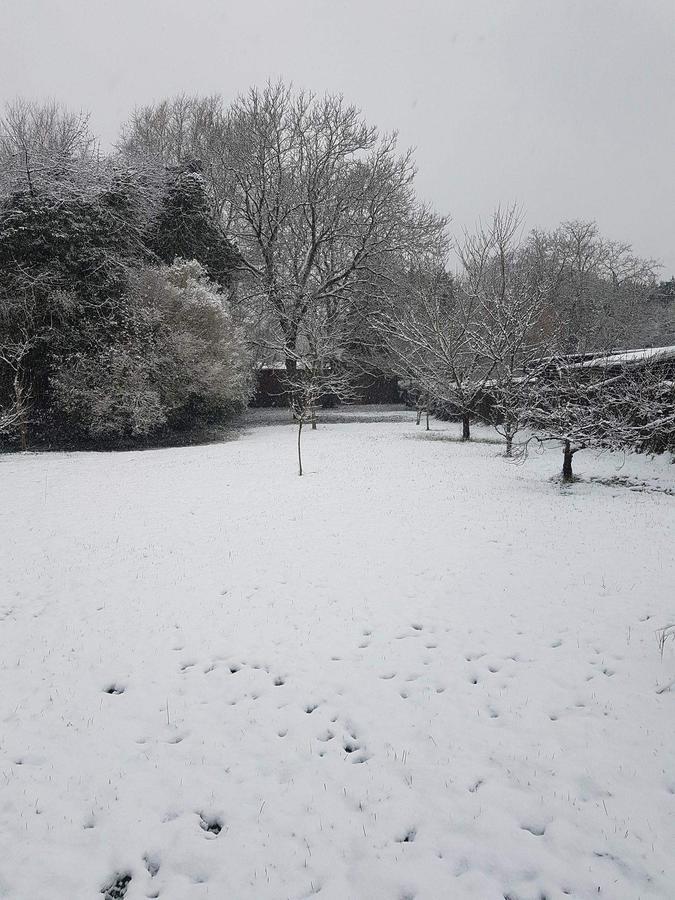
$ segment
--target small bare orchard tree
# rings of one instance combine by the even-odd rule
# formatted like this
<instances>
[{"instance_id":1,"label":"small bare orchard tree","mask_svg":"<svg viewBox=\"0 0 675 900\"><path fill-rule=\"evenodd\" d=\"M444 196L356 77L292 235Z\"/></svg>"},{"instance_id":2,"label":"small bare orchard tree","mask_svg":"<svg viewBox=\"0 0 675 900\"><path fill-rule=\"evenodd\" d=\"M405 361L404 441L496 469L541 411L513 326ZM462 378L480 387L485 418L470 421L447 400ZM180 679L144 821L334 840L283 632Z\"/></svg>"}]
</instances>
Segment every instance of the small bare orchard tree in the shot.
<instances>
[{"instance_id":1,"label":"small bare orchard tree","mask_svg":"<svg viewBox=\"0 0 675 900\"><path fill-rule=\"evenodd\" d=\"M495 362L486 357L478 346L476 338L479 309L476 294L451 278L445 270L442 260L437 259L409 273L405 290L377 317L378 329L384 341L393 369L413 382L420 394L430 397L434 402L451 404L462 416L462 440L470 440L470 419L495 367Z\"/></svg>"},{"instance_id":2,"label":"small bare orchard tree","mask_svg":"<svg viewBox=\"0 0 675 900\"><path fill-rule=\"evenodd\" d=\"M557 346L557 331L550 307L552 284L551 280L538 263L529 241L520 242L521 213L513 206L505 210L497 209L489 226L480 226L474 234L466 237L461 253L466 290L475 300L475 321L470 335L476 353L485 359L484 367L492 373L489 381L485 384L487 416L498 433L504 437L506 445L505 456L511 457L514 437L524 428L523 410L527 407L530 392L541 368L543 359L554 352Z\"/></svg>"},{"instance_id":3,"label":"small bare orchard tree","mask_svg":"<svg viewBox=\"0 0 675 900\"><path fill-rule=\"evenodd\" d=\"M346 402L352 402L356 397L353 382L355 372L346 366L345 361L348 355L349 346L343 322L339 317L328 316L321 309L313 308L305 317L301 342L302 350L283 347L286 358L292 352L294 365L286 372L285 385L294 419L298 426L297 437L298 475L303 476L301 437L304 425L311 421L312 429L316 429L318 407L327 400Z\"/></svg>"},{"instance_id":4,"label":"small bare orchard tree","mask_svg":"<svg viewBox=\"0 0 675 900\"><path fill-rule=\"evenodd\" d=\"M556 441L562 444L563 463L561 476L564 482L573 482L573 457L578 452L585 449L661 452L675 449L675 383L664 368L657 352L649 358L636 360L620 354L603 359L580 363L558 362L556 369L540 376L531 395L527 416L528 425L535 431L534 439L541 442Z\"/></svg>"}]
</instances>

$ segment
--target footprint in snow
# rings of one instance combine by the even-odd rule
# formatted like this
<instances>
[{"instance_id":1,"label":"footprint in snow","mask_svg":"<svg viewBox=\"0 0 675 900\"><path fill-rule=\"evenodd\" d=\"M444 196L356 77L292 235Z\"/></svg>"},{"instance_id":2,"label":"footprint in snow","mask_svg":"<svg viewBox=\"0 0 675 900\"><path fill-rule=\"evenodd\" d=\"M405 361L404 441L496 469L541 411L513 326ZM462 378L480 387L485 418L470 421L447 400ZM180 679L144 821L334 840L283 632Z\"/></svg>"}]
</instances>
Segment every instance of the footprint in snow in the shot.
<instances>
[{"instance_id":1,"label":"footprint in snow","mask_svg":"<svg viewBox=\"0 0 675 900\"><path fill-rule=\"evenodd\" d=\"M395 839L397 843L413 843L417 836L417 830L415 827L411 827L402 834Z\"/></svg>"},{"instance_id":2,"label":"footprint in snow","mask_svg":"<svg viewBox=\"0 0 675 900\"><path fill-rule=\"evenodd\" d=\"M157 875L160 869L160 864L159 860L157 856L153 854L147 854L143 857L145 866L149 874L153 878Z\"/></svg>"},{"instance_id":3,"label":"footprint in snow","mask_svg":"<svg viewBox=\"0 0 675 900\"><path fill-rule=\"evenodd\" d=\"M522 830L526 831L535 836L543 836L546 830L546 826L542 824L524 824L520 826Z\"/></svg>"},{"instance_id":4,"label":"footprint in snow","mask_svg":"<svg viewBox=\"0 0 675 900\"><path fill-rule=\"evenodd\" d=\"M224 824L223 820L217 815L206 814L202 812L198 813L200 821L199 822L201 828L209 835L215 837L219 835L223 828Z\"/></svg>"},{"instance_id":5,"label":"footprint in snow","mask_svg":"<svg viewBox=\"0 0 675 900\"><path fill-rule=\"evenodd\" d=\"M114 874L113 879L99 892L104 895L104 900L123 900L127 892L128 887L132 879L131 873Z\"/></svg>"}]
</instances>

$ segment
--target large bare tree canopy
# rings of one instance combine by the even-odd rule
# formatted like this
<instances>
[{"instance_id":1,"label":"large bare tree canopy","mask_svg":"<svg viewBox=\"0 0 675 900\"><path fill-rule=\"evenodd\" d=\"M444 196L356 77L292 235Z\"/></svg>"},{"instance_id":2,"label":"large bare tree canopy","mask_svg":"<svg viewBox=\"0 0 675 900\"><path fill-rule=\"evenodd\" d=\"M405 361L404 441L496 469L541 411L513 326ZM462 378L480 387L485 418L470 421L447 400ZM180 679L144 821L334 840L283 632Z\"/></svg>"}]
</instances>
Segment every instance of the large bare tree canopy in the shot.
<instances>
[{"instance_id":1,"label":"large bare tree canopy","mask_svg":"<svg viewBox=\"0 0 675 900\"><path fill-rule=\"evenodd\" d=\"M285 344L294 349L301 333L303 320L310 305L323 305L329 318L338 305L353 305L357 296L377 293L381 281L388 273L393 255L407 257L421 254L441 239L444 221L416 201L413 189L415 170L410 152L398 156L395 136L380 136L376 129L366 125L357 109L337 97L296 94L282 84L251 91L234 104L228 116L228 144L233 185L231 228L253 278L253 290L275 311Z\"/></svg>"},{"instance_id":2,"label":"large bare tree canopy","mask_svg":"<svg viewBox=\"0 0 675 900\"><path fill-rule=\"evenodd\" d=\"M95 178L94 171L98 168L97 141L90 129L88 113L70 110L56 101L39 102L18 98L5 106L4 112L0 117L0 194L28 189L31 193L48 185L51 191L57 183L64 189L75 180L83 187L85 177L90 181Z\"/></svg>"},{"instance_id":3,"label":"large bare tree canopy","mask_svg":"<svg viewBox=\"0 0 675 900\"><path fill-rule=\"evenodd\" d=\"M0 157L5 158L13 155L39 151L66 156L77 157L85 156L94 151L96 141L89 128L89 113L71 111L55 101L40 103L22 98L18 98L6 106L4 115L0 119Z\"/></svg>"}]
</instances>

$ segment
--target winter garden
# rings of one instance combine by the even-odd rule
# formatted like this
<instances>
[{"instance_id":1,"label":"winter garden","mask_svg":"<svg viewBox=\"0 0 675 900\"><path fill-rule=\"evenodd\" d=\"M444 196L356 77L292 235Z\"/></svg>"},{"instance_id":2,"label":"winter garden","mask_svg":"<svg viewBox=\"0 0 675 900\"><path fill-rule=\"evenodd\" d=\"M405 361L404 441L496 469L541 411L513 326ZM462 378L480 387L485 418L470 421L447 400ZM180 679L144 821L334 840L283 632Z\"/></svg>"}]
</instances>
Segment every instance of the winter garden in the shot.
<instances>
[{"instance_id":1,"label":"winter garden","mask_svg":"<svg viewBox=\"0 0 675 900\"><path fill-rule=\"evenodd\" d=\"M675 681L675 465L675 281L660 281L658 264L601 235L593 222L565 221L553 230L527 229L518 206L498 206L491 219L462 234L416 196L414 158L340 97L311 95L274 82L227 105L218 97L179 96L135 110L112 153L102 153L85 116L54 103L13 102L0 122L0 514L2 589L0 596L0 896L20 900L250 898L551 900L665 898L675 895L675 753L672 740Z\"/></svg>"}]
</instances>

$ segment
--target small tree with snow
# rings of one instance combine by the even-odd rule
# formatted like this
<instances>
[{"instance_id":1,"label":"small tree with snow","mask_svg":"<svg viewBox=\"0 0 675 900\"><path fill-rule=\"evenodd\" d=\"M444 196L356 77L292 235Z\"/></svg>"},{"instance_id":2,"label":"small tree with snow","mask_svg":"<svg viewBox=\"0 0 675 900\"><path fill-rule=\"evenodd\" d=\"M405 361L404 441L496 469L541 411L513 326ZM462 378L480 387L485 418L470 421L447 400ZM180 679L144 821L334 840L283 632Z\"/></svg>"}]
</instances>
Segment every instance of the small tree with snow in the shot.
<instances>
[{"instance_id":1,"label":"small tree with snow","mask_svg":"<svg viewBox=\"0 0 675 900\"><path fill-rule=\"evenodd\" d=\"M284 382L294 419L298 426L297 438L298 474L302 477L302 427L309 422L316 428L317 413L320 405L328 400L334 401L349 402L356 398L353 385L354 373L345 363L349 348L348 332L342 319L337 313L331 316L319 308L315 307L305 315L301 342L302 350L283 347L286 359L291 355L295 364L286 373Z\"/></svg>"},{"instance_id":2,"label":"small tree with snow","mask_svg":"<svg viewBox=\"0 0 675 900\"><path fill-rule=\"evenodd\" d=\"M536 440L561 442L563 458L561 477L566 483L574 480L573 459L575 454L584 449L650 451L675 450L675 384L658 363L658 357L636 364L635 360L622 362L614 356L583 363L569 363L563 359L541 376L534 385L526 415L528 424L534 431Z\"/></svg>"},{"instance_id":3,"label":"small tree with snow","mask_svg":"<svg viewBox=\"0 0 675 900\"><path fill-rule=\"evenodd\" d=\"M511 456L514 438L524 428L524 414L532 387L542 366L542 359L554 352L558 345L558 331L550 309L552 283L547 273L542 271L529 243L520 241L521 215L515 207L496 211L489 226L482 226L472 235L466 238L462 252L465 286L475 299L475 322L470 335L475 349L485 360L484 366L491 371L490 381L485 384L488 417L495 430L505 438L507 458Z\"/></svg>"},{"instance_id":4,"label":"small tree with snow","mask_svg":"<svg viewBox=\"0 0 675 900\"><path fill-rule=\"evenodd\" d=\"M437 403L449 404L462 416L462 440L470 440L470 419L495 367L495 362L487 358L478 346L475 337L479 305L474 294L452 280L445 271L440 259L410 272L404 295L391 302L387 310L378 317L378 327L394 370L411 380L420 394L427 395Z\"/></svg>"}]
</instances>

